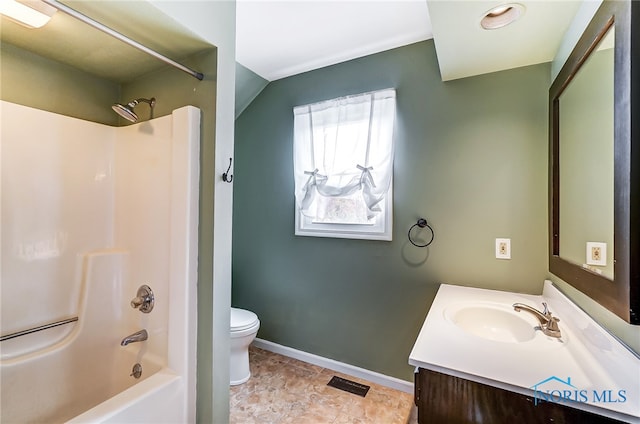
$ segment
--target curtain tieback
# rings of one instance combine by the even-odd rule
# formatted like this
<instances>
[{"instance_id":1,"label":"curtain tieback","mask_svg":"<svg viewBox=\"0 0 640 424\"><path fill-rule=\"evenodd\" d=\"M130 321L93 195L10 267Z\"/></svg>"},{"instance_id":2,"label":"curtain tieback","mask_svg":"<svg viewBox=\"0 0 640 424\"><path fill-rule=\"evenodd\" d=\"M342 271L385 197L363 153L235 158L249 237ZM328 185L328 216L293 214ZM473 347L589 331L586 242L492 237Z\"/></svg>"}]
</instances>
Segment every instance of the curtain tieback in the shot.
<instances>
[{"instance_id":1,"label":"curtain tieback","mask_svg":"<svg viewBox=\"0 0 640 424\"><path fill-rule=\"evenodd\" d=\"M320 174L318 174L319 170L317 168L313 170L315 171L304 171L305 176L306 175L310 175L305 185L305 190L309 188L311 186L317 185L317 181L318 179L322 180L326 180L328 178L324 175Z\"/></svg>"},{"instance_id":2,"label":"curtain tieback","mask_svg":"<svg viewBox=\"0 0 640 424\"><path fill-rule=\"evenodd\" d=\"M374 168L370 166L368 167L364 167L360 165L357 165L357 168L362 171L362 174L360 179L360 183L361 185L364 183L365 179L369 181L370 185L375 188L376 186L374 182L373 178L370 172L370 171Z\"/></svg>"}]
</instances>

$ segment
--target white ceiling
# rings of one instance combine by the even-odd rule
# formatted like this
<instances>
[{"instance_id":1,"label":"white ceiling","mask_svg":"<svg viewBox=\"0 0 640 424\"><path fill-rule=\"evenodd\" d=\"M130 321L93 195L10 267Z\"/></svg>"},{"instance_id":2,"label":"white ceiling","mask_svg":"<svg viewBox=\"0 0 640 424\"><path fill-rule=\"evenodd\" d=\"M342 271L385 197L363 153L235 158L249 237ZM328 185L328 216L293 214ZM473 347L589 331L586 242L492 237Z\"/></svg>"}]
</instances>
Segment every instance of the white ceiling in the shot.
<instances>
[{"instance_id":1,"label":"white ceiling","mask_svg":"<svg viewBox=\"0 0 640 424\"><path fill-rule=\"evenodd\" d=\"M287 0L283 1L265 0L237 0L236 11L236 58L237 62L270 81L401 46L432 38L429 16L425 0Z\"/></svg>"},{"instance_id":2,"label":"white ceiling","mask_svg":"<svg viewBox=\"0 0 640 424\"><path fill-rule=\"evenodd\" d=\"M582 1L578 0L516 0L527 8L524 17L509 26L492 32L479 29L479 20L491 7L500 4L502 0L237 0L237 62L270 81L427 39L434 38L442 79L447 80L550 61L554 58L564 34ZM45 56L55 54L55 59L116 81L129 80L158 66L158 61L122 44L99 32L58 12L49 24L37 31L28 30L0 17L0 39ZM90 0L63 0L80 11L172 58L178 59L208 46L187 31L170 24L172 20L158 12L146 2L110 2Z\"/></svg>"},{"instance_id":3,"label":"white ceiling","mask_svg":"<svg viewBox=\"0 0 640 424\"><path fill-rule=\"evenodd\" d=\"M494 30L484 30L480 25L480 21L487 12L502 2L493 0L485 1L437 1L429 0L428 5L432 21L435 45L443 81L552 61L556 55L562 39L581 3L580 1L542 0L523 0L516 1L525 7L525 12L517 21L505 27Z\"/></svg>"},{"instance_id":4,"label":"white ceiling","mask_svg":"<svg viewBox=\"0 0 640 424\"><path fill-rule=\"evenodd\" d=\"M442 79L448 80L550 61L554 58L563 36L580 5L581 0L526 0L517 2L525 6L525 13L518 21L502 29L489 31L480 28L479 21L489 9L506 2L498 0L350 0L237 0L237 62L270 81L427 39L434 38Z\"/></svg>"}]
</instances>

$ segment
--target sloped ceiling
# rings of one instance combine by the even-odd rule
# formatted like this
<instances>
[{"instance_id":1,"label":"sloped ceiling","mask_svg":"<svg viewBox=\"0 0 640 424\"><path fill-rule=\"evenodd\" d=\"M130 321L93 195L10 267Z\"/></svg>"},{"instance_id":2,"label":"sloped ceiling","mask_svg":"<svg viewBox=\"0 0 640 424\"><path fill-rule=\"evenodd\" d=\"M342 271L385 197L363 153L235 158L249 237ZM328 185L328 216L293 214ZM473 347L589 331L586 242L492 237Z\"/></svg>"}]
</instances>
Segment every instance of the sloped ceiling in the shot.
<instances>
[{"instance_id":1,"label":"sloped ceiling","mask_svg":"<svg viewBox=\"0 0 640 424\"><path fill-rule=\"evenodd\" d=\"M479 0L237 0L237 61L250 72L261 78L260 84L246 83L247 77L240 80L237 90L260 90L269 81L420 41L433 37L443 80L449 80L552 60L571 21L582 2L578 0L519 0L525 7L525 15L513 24L499 30L487 31L480 29L479 22L484 13L502 2ZM58 11L50 23L38 30L27 29L3 17L0 22L0 34L3 41L70 65L95 75L121 83L134 79L164 65L160 61ZM133 39L175 60L211 47L146 1L118 1L64 0L63 3ZM257 93L246 92L240 97L250 102Z\"/></svg>"},{"instance_id":2,"label":"sloped ceiling","mask_svg":"<svg viewBox=\"0 0 640 424\"><path fill-rule=\"evenodd\" d=\"M507 26L494 30L484 30L479 23L488 11L501 3L494 1L445 1L431 0L427 2L431 18L435 44L442 80L449 80L524 66L552 61L559 48L562 39L581 3L580 1L518 1L524 8L524 13L518 20Z\"/></svg>"},{"instance_id":3,"label":"sloped ceiling","mask_svg":"<svg viewBox=\"0 0 640 424\"><path fill-rule=\"evenodd\" d=\"M415 42L434 38L442 79L448 80L551 61L560 45L563 36L582 1L578 0L517 0L525 9L523 16L513 24L497 30L482 30L479 22L486 12L497 6L509 2L492 0L361 0L357 1L307 0L237 0L237 61L266 80L270 81Z\"/></svg>"},{"instance_id":4,"label":"sloped ceiling","mask_svg":"<svg viewBox=\"0 0 640 424\"><path fill-rule=\"evenodd\" d=\"M26 28L2 16L0 20L0 35L2 42L9 43L28 51L69 65L101 78L120 83L130 81L153 70L166 66L163 62L100 31L58 10L44 27L37 29ZM146 1L88 1L63 1L62 3L140 43L176 61L211 46L195 36Z\"/></svg>"},{"instance_id":5,"label":"sloped ceiling","mask_svg":"<svg viewBox=\"0 0 640 424\"><path fill-rule=\"evenodd\" d=\"M237 34L236 45L237 61L266 80L271 81L341 62L431 38L429 15L425 0L361 0L357 1L339 0L291 0L287 1L265 0L238 0L236 26Z\"/></svg>"}]
</instances>

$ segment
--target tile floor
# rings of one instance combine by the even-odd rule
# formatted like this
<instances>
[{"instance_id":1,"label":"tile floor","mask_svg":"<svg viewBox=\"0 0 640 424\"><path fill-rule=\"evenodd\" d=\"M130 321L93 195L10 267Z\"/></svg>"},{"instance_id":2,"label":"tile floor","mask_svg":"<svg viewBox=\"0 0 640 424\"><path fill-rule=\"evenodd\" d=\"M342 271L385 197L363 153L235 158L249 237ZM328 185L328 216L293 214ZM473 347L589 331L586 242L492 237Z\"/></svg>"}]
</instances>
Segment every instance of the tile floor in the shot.
<instances>
[{"instance_id":1,"label":"tile floor","mask_svg":"<svg viewBox=\"0 0 640 424\"><path fill-rule=\"evenodd\" d=\"M249 351L252 376L248 382L238 386L232 386L230 394L230 424L284 424L288 423L307 424L417 424L412 395L314 365L251 346ZM371 387L364 398L326 385L334 374Z\"/></svg>"}]
</instances>

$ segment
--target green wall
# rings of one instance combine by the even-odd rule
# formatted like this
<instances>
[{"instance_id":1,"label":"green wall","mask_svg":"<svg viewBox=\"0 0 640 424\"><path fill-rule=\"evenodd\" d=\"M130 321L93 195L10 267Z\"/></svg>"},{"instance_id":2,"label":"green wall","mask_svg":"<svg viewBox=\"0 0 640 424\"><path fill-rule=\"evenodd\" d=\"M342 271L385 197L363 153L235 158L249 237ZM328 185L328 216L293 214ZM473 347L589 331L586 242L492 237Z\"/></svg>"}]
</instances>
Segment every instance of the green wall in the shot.
<instances>
[{"instance_id":1,"label":"green wall","mask_svg":"<svg viewBox=\"0 0 640 424\"><path fill-rule=\"evenodd\" d=\"M68 116L109 125L117 125L118 117L111 109L110 105L118 100L120 89L118 84L92 75L62 63L42 57L7 43L0 43L0 97L6 101Z\"/></svg>"},{"instance_id":2,"label":"green wall","mask_svg":"<svg viewBox=\"0 0 640 424\"><path fill-rule=\"evenodd\" d=\"M267 85L269 82L252 71L251 70L236 62L235 108L235 118L237 118L244 110Z\"/></svg>"},{"instance_id":3,"label":"green wall","mask_svg":"<svg viewBox=\"0 0 640 424\"><path fill-rule=\"evenodd\" d=\"M430 40L272 82L236 120L234 191L233 266L232 304L255 311L262 322L258 337L290 347L411 381L413 371L407 364L409 353L440 283L454 284L539 294L547 272L547 99L550 73L548 63L448 82L441 82L434 46ZM394 167L394 234L392 242L352 240L294 236L294 200L292 152L293 107L326 99L393 86L397 91L396 152ZM420 249L409 244L405 233L419 217L425 217L435 230L435 240L429 248ZM494 246L497 236L512 239L512 260L496 260Z\"/></svg>"}]
</instances>

